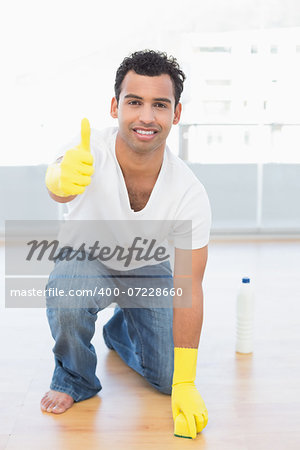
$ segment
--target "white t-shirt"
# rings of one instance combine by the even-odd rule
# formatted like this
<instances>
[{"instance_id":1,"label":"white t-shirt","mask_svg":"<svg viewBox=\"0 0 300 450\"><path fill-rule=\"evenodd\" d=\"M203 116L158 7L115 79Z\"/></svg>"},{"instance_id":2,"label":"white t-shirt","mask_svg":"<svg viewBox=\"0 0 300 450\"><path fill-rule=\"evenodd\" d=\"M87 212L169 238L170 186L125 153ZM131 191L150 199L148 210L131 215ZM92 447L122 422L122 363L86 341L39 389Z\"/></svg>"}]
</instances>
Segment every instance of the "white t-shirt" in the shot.
<instances>
[{"instance_id":1,"label":"white t-shirt","mask_svg":"<svg viewBox=\"0 0 300 450\"><path fill-rule=\"evenodd\" d=\"M119 246L127 250L136 238L136 246L144 246L145 251L152 244L152 256L158 248L173 246L182 249L197 249L208 245L211 222L211 211L207 194L203 186L190 169L181 159L171 153L170 149L166 146L162 165L156 182L146 206L141 210L136 212L131 209L129 198L124 178L115 153L115 145L118 128L107 128L101 131L91 129L91 152L94 158L95 171L90 184L83 193L67 204L68 211L64 217L67 221L64 235L65 242L78 248L84 241L86 250L98 240L100 248L104 245L114 247ZM124 261L117 258L118 250L115 257L101 261L106 265L117 270L126 270L146 266L145 259L132 258L130 266L124 266ZM148 259L146 264L157 264L168 254L168 250L164 253L160 250L161 260L157 258ZM78 139L64 149L66 150L79 143Z\"/></svg>"}]
</instances>

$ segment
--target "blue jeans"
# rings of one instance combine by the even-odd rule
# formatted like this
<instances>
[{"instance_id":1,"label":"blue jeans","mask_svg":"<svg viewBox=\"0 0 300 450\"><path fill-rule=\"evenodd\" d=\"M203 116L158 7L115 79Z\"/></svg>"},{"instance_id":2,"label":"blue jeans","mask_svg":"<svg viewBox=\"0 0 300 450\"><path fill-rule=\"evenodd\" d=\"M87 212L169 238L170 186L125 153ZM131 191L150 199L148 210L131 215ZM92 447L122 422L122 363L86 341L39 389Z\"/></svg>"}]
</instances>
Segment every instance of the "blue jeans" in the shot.
<instances>
[{"instance_id":1,"label":"blue jeans","mask_svg":"<svg viewBox=\"0 0 300 450\"><path fill-rule=\"evenodd\" d=\"M168 261L155 265L128 271L117 271L107 268L99 260L89 261L78 261L74 259L70 261L57 261L46 286L47 316L52 335L55 341L53 349L55 360L55 367L50 388L70 395L77 402L94 396L103 388L96 374L97 356L91 341L94 335L98 312L113 303L118 304L112 317L103 328L103 335L106 346L116 351L126 364L140 374L155 388L166 395L171 393L173 369L173 336L172 327L173 319L172 296L152 295L157 293L156 288L170 290L173 286L172 272Z\"/></svg>"}]
</instances>

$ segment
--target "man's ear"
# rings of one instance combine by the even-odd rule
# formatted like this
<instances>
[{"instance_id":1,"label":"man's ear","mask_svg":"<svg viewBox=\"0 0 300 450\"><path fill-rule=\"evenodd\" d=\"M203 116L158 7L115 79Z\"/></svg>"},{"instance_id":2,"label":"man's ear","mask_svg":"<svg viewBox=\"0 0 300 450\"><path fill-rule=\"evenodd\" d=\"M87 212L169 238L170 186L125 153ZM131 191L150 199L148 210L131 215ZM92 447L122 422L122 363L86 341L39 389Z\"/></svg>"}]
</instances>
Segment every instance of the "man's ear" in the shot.
<instances>
[{"instance_id":1,"label":"man's ear","mask_svg":"<svg viewBox=\"0 0 300 450\"><path fill-rule=\"evenodd\" d=\"M117 100L114 96L111 101L111 108L110 113L113 118L118 118L118 107Z\"/></svg>"},{"instance_id":2,"label":"man's ear","mask_svg":"<svg viewBox=\"0 0 300 450\"><path fill-rule=\"evenodd\" d=\"M174 117L173 120L173 124L175 125L179 123L182 109L182 104L180 103L178 103L175 109Z\"/></svg>"}]
</instances>

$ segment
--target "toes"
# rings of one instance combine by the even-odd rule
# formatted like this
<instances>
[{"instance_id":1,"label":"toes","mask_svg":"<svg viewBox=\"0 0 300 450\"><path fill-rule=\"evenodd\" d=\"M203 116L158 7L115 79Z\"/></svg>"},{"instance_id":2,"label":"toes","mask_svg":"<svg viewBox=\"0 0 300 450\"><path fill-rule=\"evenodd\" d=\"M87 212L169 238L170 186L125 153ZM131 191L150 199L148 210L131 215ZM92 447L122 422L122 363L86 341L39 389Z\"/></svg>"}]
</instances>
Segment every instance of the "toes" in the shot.
<instances>
[{"instance_id":1,"label":"toes","mask_svg":"<svg viewBox=\"0 0 300 450\"><path fill-rule=\"evenodd\" d=\"M44 405L49 399L47 394L45 394L43 398L42 398L40 403Z\"/></svg>"},{"instance_id":2,"label":"toes","mask_svg":"<svg viewBox=\"0 0 300 450\"><path fill-rule=\"evenodd\" d=\"M60 414L66 411L67 408L62 407L58 405L55 405L52 410L52 412L56 414Z\"/></svg>"},{"instance_id":3,"label":"toes","mask_svg":"<svg viewBox=\"0 0 300 450\"><path fill-rule=\"evenodd\" d=\"M40 403L40 406L43 411L50 413L60 414L64 412L73 405L73 401L72 397L66 394L56 392L52 392L50 391L45 394Z\"/></svg>"},{"instance_id":4,"label":"toes","mask_svg":"<svg viewBox=\"0 0 300 450\"><path fill-rule=\"evenodd\" d=\"M52 400L46 397L44 397L41 401L40 405L43 410L46 410L48 407L52 402Z\"/></svg>"},{"instance_id":5,"label":"toes","mask_svg":"<svg viewBox=\"0 0 300 450\"><path fill-rule=\"evenodd\" d=\"M55 407L55 403L54 402L50 402L50 403L46 409L47 412L52 412L53 408Z\"/></svg>"},{"instance_id":6,"label":"toes","mask_svg":"<svg viewBox=\"0 0 300 450\"><path fill-rule=\"evenodd\" d=\"M58 401L53 401L49 403L48 407L46 409L47 412L56 413L56 414L60 414L66 411L71 405L67 405L62 401L60 401L56 400Z\"/></svg>"},{"instance_id":7,"label":"toes","mask_svg":"<svg viewBox=\"0 0 300 450\"><path fill-rule=\"evenodd\" d=\"M53 413L60 414L66 411L71 405L67 404L63 401L59 402L56 402L51 405L51 412Z\"/></svg>"}]
</instances>

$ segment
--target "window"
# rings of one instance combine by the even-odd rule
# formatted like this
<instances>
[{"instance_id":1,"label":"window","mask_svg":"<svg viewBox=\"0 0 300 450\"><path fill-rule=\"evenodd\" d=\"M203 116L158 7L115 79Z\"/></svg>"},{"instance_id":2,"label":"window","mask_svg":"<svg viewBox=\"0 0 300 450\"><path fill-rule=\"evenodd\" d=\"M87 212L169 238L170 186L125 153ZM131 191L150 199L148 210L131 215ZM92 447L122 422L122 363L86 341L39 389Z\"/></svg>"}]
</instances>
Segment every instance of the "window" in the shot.
<instances>
[{"instance_id":1,"label":"window","mask_svg":"<svg viewBox=\"0 0 300 450\"><path fill-rule=\"evenodd\" d=\"M185 140L180 132L179 154L183 153L185 158L192 162L221 163L291 162L300 163L300 153L296 143L300 143L300 127L299 112L300 96L299 91L300 65L295 64L294 48L300 54L300 27L291 30L283 29L225 32L223 39L226 44L222 47L216 44L221 41L220 33L205 35L205 43L202 35L193 34L193 48L197 49L190 59L189 71L191 96L183 111L183 127L189 139ZM187 110L186 117L192 118L191 124L185 117L185 110ZM208 51L212 56L207 60ZM253 58L253 54L258 54L258 58ZM197 46L197 41L202 43Z\"/></svg>"},{"instance_id":2,"label":"window","mask_svg":"<svg viewBox=\"0 0 300 450\"><path fill-rule=\"evenodd\" d=\"M205 80L206 84L209 86L230 86L232 84L232 80L221 80L216 79L212 80Z\"/></svg>"},{"instance_id":3,"label":"window","mask_svg":"<svg viewBox=\"0 0 300 450\"><path fill-rule=\"evenodd\" d=\"M219 46L201 46L197 48L197 51L201 53L231 53L231 47Z\"/></svg>"},{"instance_id":4,"label":"window","mask_svg":"<svg viewBox=\"0 0 300 450\"><path fill-rule=\"evenodd\" d=\"M278 46L276 45L271 45L270 48L270 53L275 54L279 53L278 52Z\"/></svg>"}]
</instances>

